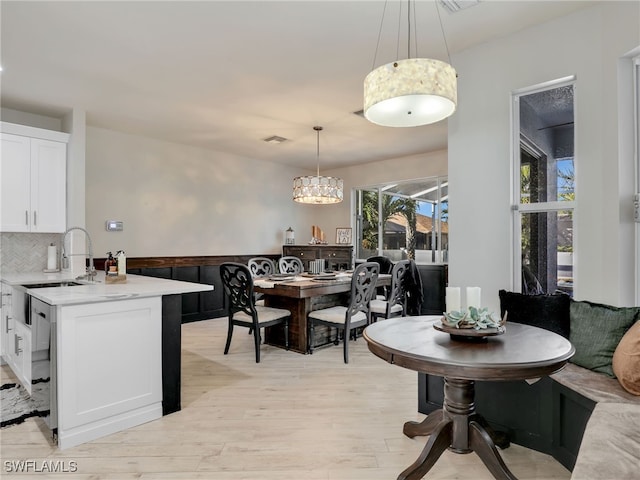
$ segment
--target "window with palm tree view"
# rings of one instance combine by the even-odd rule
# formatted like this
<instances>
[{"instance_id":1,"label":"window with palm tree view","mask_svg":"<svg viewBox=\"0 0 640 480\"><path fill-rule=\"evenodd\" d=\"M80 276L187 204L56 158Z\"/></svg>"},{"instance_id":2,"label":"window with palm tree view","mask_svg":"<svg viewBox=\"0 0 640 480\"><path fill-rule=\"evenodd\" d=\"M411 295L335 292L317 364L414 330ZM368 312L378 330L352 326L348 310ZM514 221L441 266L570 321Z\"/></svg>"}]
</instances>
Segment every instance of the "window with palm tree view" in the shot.
<instances>
[{"instance_id":1,"label":"window with palm tree view","mask_svg":"<svg viewBox=\"0 0 640 480\"><path fill-rule=\"evenodd\" d=\"M356 190L356 258L364 259L378 255L384 255L395 261L403 259L413 259L419 264L448 262L448 184L446 176L429 178L368 187Z\"/></svg>"}]
</instances>

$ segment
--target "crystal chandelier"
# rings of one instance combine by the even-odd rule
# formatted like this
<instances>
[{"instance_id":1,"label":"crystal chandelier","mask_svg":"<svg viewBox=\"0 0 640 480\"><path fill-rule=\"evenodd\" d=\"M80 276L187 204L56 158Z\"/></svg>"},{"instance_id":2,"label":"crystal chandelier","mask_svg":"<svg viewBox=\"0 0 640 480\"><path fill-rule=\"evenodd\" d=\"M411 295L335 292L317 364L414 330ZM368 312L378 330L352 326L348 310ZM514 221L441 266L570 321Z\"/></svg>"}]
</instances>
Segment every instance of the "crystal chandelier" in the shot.
<instances>
[{"instance_id":1,"label":"crystal chandelier","mask_svg":"<svg viewBox=\"0 0 640 480\"><path fill-rule=\"evenodd\" d=\"M397 127L410 127L431 124L447 118L455 112L457 104L457 75L455 69L448 63L439 60L420 58L410 58L411 24L411 1L408 0L407 23L408 21L407 59L397 61L380 66L369 73L364 82L364 116L373 123L384 126ZM439 11L436 5L442 33L446 43ZM414 1L414 18L415 16L415 0Z\"/></svg>"},{"instance_id":2,"label":"crystal chandelier","mask_svg":"<svg viewBox=\"0 0 640 480\"><path fill-rule=\"evenodd\" d=\"M336 177L320 176L319 169L319 134L324 128L320 126L313 127L317 134L317 176L302 176L294 178L293 183L293 200L300 203L313 204L329 204L338 203L343 200L343 180Z\"/></svg>"}]
</instances>

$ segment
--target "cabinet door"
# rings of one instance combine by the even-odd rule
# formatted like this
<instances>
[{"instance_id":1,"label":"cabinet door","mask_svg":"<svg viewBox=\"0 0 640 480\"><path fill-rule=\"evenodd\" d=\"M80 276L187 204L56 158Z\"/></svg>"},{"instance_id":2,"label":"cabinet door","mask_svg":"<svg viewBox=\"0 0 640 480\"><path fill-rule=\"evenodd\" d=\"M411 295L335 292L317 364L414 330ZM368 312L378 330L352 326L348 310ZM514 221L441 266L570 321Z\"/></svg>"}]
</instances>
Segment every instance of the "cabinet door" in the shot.
<instances>
[{"instance_id":1,"label":"cabinet door","mask_svg":"<svg viewBox=\"0 0 640 480\"><path fill-rule=\"evenodd\" d=\"M8 357L9 347L9 338L13 330L13 326L10 322L11 318L10 288L3 283L0 283L1 300L0 327L0 355L2 355L6 362L9 363Z\"/></svg>"},{"instance_id":2,"label":"cabinet door","mask_svg":"<svg viewBox=\"0 0 640 480\"><path fill-rule=\"evenodd\" d=\"M30 232L30 138L2 133L0 137L2 146L0 160L0 211L1 219L0 230L6 232Z\"/></svg>"},{"instance_id":3,"label":"cabinet door","mask_svg":"<svg viewBox=\"0 0 640 480\"><path fill-rule=\"evenodd\" d=\"M327 268L333 270L347 270L352 268L352 246L347 247L327 247L323 248L321 253L327 261Z\"/></svg>"},{"instance_id":4,"label":"cabinet door","mask_svg":"<svg viewBox=\"0 0 640 480\"><path fill-rule=\"evenodd\" d=\"M13 341L10 347L13 351L12 353L15 367L14 372L26 390L31 394L31 345L31 331L29 327L21 323L14 322L15 330L13 337Z\"/></svg>"},{"instance_id":5,"label":"cabinet door","mask_svg":"<svg viewBox=\"0 0 640 480\"><path fill-rule=\"evenodd\" d=\"M283 246L283 256L295 256L301 259L303 263L304 268L306 271L310 270L309 262L318 258L322 258L319 255L318 248L315 246Z\"/></svg>"},{"instance_id":6,"label":"cabinet door","mask_svg":"<svg viewBox=\"0 0 640 480\"><path fill-rule=\"evenodd\" d=\"M42 139L31 139L31 231L45 233L64 232L66 228L66 144Z\"/></svg>"}]
</instances>

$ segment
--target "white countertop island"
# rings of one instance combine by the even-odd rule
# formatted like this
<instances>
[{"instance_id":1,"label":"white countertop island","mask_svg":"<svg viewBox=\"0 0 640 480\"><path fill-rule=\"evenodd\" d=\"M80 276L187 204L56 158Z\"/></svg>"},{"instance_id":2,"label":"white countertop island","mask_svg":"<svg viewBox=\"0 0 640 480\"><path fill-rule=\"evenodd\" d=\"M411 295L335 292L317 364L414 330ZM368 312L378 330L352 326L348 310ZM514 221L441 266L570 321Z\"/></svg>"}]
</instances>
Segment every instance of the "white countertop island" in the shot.
<instances>
[{"instance_id":1,"label":"white countertop island","mask_svg":"<svg viewBox=\"0 0 640 480\"><path fill-rule=\"evenodd\" d=\"M104 272L99 272L94 283L79 281L64 273L47 274L41 273L8 274L2 276L2 282L50 305L50 367L51 403L50 427L61 449L78 445L156 419L180 409L180 346L181 294L213 290L212 285L178 281L128 274L126 283L104 284ZM84 283L80 285L29 289L29 285L69 281Z\"/></svg>"},{"instance_id":2,"label":"white countertop island","mask_svg":"<svg viewBox=\"0 0 640 480\"><path fill-rule=\"evenodd\" d=\"M41 300L50 305L67 305L92 303L131 298L139 298L206 291L214 288L210 285L128 274L126 283L106 284L104 272L98 272L94 283L76 279L69 273L48 273L30 272L2 275L2 282L12 286L26 286L46 283L69 282L76 282L82 284L63 287L37 288L29 291L32 296Z\"/></svg>"}]
</instances>

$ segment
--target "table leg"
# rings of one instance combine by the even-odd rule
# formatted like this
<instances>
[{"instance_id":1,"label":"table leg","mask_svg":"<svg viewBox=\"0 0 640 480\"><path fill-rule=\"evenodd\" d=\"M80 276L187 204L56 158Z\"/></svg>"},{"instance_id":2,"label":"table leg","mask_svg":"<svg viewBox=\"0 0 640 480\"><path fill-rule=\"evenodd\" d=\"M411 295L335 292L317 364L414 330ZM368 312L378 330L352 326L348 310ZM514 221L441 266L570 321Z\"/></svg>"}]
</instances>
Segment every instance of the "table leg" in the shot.
<instances>
[{"instance_id":1,"label":"table leg","mask_svg":"<svg viewBox=\"0 0 640 480\"><path fill-rule=\"evenodd\" d=\"M426 436L431 434L439 423L443 420L443 409L438 409L429 414L422 422L409 421L404 424L403 432L407 437L412 438L416 436Z\"/></svg>"},{"instance_id":2,"label":"table leg","mask_svg":"<svg viewBox=\"0 0 640 480\"><path fill-rule=\"evenodd\" d=\"M517 480L515 476L509 470L499 454L493 441L486 430L477 421L471 421L469 425L470 443L471 448L481 459L496 479L513 480Z\"/></svg>"},{"instance_id":3,"label":"table leg","mask_svg":"<svg viewBox=\"0 0 640 480\"><path fill-rule=\"evenodd\" d=\"M453 422L449 419L445 419L440 422L433 431L426 445L417 460L410 466L406 469L398 476L398 480L420 480L430 470L444 451L451 445L453 434Z\"/></svg>"},{"instance_id":4,"label":"table leg","mask_svg":"<svg viewBox=\"0 0 640 480\"><path fill-rule=\"evenodd\" d=\"M475 381L450 378L445 378L444 397L443 409L434 412L421 422L406 422L403 431L409 437L420 435L431 435L427 444L416 461L401 473L397 480L419 480L431 469L446 448L460 454L475 451L496 479L501 480L517 480L504 463L489 432L492 431L484 419L475 413Z\"/></svg>"}]
</instances>

